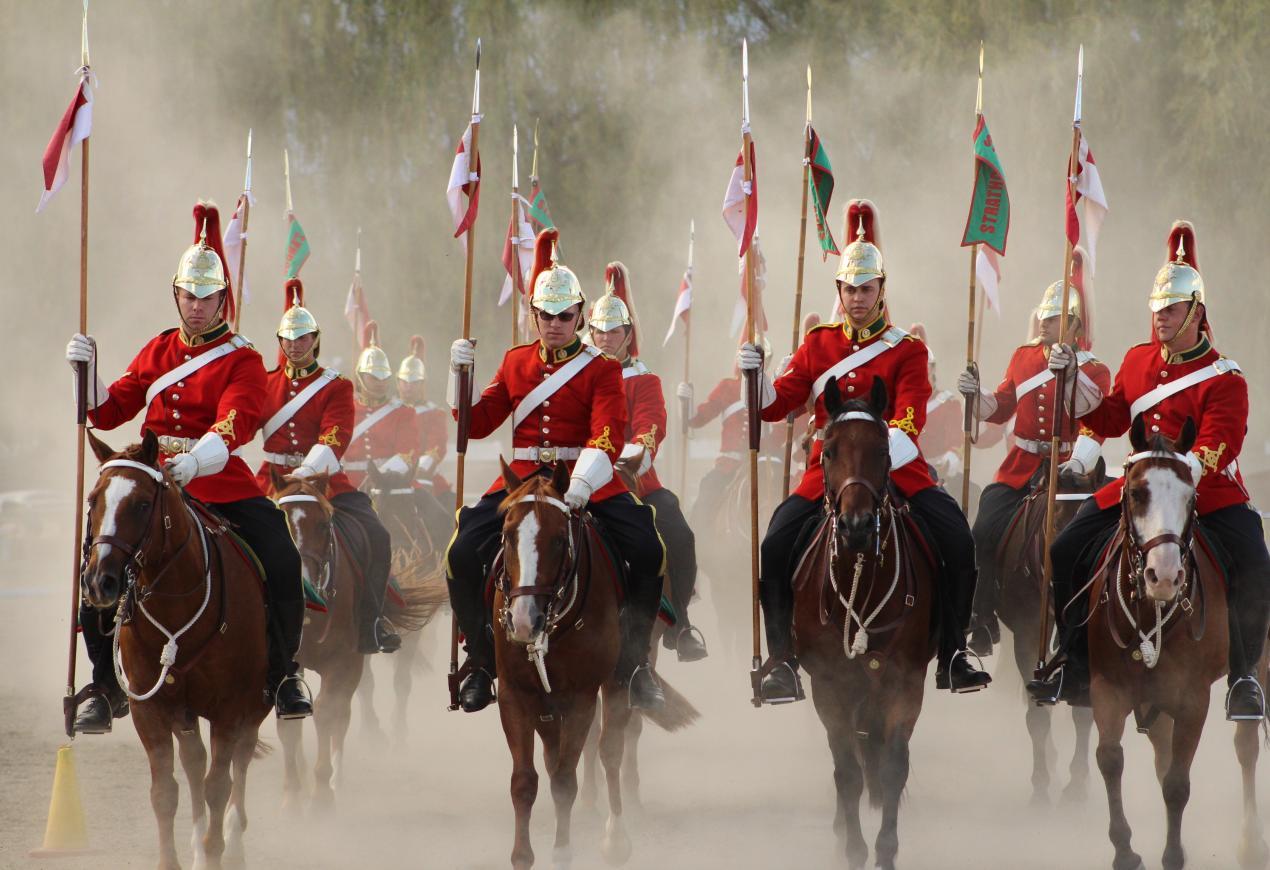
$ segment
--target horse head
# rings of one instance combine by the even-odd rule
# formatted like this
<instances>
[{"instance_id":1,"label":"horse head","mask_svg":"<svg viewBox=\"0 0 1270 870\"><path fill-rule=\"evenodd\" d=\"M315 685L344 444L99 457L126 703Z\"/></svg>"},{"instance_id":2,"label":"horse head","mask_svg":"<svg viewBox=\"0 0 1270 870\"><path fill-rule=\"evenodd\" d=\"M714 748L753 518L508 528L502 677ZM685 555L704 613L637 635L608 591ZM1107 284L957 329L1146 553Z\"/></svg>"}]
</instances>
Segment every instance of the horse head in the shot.
<instances>
[{"instance_id":1,"label":"horse head","mask_svg":"<svg viewBox=\"0 0 1270 870\"><path fill-rule=\"evenodd\" d=\"M1176 441L1157 434L1147 437L1144 420L1139 416L1133 420L1129 438L1135 453L1126 460L1122 498L1122 511L1132 556L1137 563L1146 597L1156 602L1169 603L1180 594L1186 579L1186 558L1193 532L1199 474L1193 459L1188 456L1197 436L1194 421L1188 417Z\"/></svg>"},{"instance_id":2,"label":"horse head","mask_svg":"<svg viewBox=\"0 0 1270 870\"><path fill-rule=\"evenodd\" d=\"M884 416L889 401L885 385L880 378L875 377L867 400L851 399L843 401L836 378L831 378L825 386L824 397L828 420L823 433L822 463L826 497L831 513L836 519L838 533L852 549L862 549L876 536L890 469L889 435Z\"/></svg>"},{"instance_id":3,"label":"horse head","mask_svg":"<svg viewBox=\"0 0 1270 870\"><path fill-rule=\"evenodd\" d=\"M574 546L570 524L571 511L561 498L569 484L569 470L564 462L555 462L550 478L538 474L522 481L500 458L503 480L509 494L499 507L503 517L502 539L506 582L502 589L504 602L500 616L511 642L529 644L549 630L555 602L563 595L574 564Z\"/></svg>"},{"instance_id":4,"label":"horse head","mask_svg":"<svg viewBox=\"0 0 1270 870\"><path fill-rule=\"evenodd\" d=\"M91 432L87 433L90 446L102 466L99 478L88 496L87 536L80 582L84 601L98 610L113 607L135 578L146 558L145 554L154 530L156 514L171 484L158 464L159 448L156 435L147 428L141 443L116 452Z\"/></svg>"},{"instance_id":5,"label":"horse head","mask_svg":"<svg viewBox=\"0 0 1270 870\"><path fill-rule=\"evenodd\" d=\"M334 549L332 529L334 509L325 496L328 479L327 474L316 474L302 478L289 475L280 475L272 465L270 469L271 487L276 502L285 515L291 535L301 559L303 577L317 589L324 589L328 582Z\"/></svg>"}]
</instances>

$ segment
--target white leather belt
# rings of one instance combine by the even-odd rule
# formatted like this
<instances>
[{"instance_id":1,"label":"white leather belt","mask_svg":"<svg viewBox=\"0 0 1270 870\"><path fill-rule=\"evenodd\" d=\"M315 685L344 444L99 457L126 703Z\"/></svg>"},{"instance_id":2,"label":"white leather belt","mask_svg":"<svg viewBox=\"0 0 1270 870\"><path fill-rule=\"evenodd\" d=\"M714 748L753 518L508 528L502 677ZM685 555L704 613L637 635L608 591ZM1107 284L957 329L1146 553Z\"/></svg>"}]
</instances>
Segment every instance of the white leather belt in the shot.
<instances>
[{"instance_id":1,"label":"white leather belt","mask_svg":"<svg viewBox=\"0 0 1270 870\"><path fill-rule=\"evenodd\" d=\"M1037 455L1048 455L1051 448L1051 441L1039 441L1021 438L1015 438L1015 445L1026 452ZM1073 442L1060 442L1060 453L1070 453L1073 446Z\"/></svg>"},{"instance_id":2,"label":"white leather belt","mask_svg":"<svg viewBox=\"0 0 1270 870\"><path fill-rule=\"evenodd\" d=\"M296 468L303 464L305 454L297 453L276 453L265 451L264 458L270 463L291 468Z\"/></svg>"},{"instance_id":3,"label":"white leather belt","mask_svg":"<svg viewBox=\"0 0 1270 870\"><path fill-rule=\"evenodd\" d=\"M167 436L158 436L158 443L161 453L172 456L182 453L190 453L200 439L191 437ZM239 447L231 451L231 455L240 456L243 448Z\"/></svg>"},{"instance_id":4,"label":"white leather belt","mask_svg":"<svg viewBox=\"0 0 1270 870\"><path fill-rule=\"evenodd\" d=\"M342 468L346 471L366 471L368 467L368 461L362 460L355 460L353 461L346 461L342 462Z\"/></svg>"},{"instance_id":5,"label":"white leather belt","mask_svg":"<svg viewBox=\"0 0 1270 870\"><path fill-rule=\"evenodd\" d=\"M570 461L578 459L582 448L574 447L518 447L513 449L513 459L519 461L531 461L543 463L550 463L560 460Z\"/></svg>"}]
</instances>

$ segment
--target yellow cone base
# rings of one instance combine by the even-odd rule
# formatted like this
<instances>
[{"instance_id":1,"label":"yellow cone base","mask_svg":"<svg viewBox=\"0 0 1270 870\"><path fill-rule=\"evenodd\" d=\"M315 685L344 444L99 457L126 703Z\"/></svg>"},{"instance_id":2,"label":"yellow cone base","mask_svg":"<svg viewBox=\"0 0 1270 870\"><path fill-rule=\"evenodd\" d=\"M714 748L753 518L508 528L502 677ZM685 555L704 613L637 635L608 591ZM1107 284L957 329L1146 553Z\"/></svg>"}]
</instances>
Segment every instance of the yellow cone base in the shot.
<instances>
[{"instance_id":1,"label":"yellow cone base","mask_svg":"<svg viewBox=\"0 0 1270 870\"><path fill-rule=\"evenodd\" d=\"M43 845L29 853L31 857L56 857L87 852L87 835L84 815L71 746L67 745L58 749L54 781Z\"/></svg>"}]
</instances>

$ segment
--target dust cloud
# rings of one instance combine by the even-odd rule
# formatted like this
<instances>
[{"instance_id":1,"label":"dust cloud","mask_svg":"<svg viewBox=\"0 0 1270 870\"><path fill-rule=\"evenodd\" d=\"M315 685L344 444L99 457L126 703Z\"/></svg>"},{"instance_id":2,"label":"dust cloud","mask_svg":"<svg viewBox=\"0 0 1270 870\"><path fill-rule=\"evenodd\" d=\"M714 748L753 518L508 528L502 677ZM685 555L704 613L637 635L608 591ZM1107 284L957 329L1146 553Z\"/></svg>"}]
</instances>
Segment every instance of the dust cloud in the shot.
<instances>
[{"instance_id":1,"label":"dust cloud","mask_svg":"<svg viewBox=\"0 0 1270 870\"><path fill-rule=\"evenodd\" d=\"M727 332L738 285L734 243L718 216L723 190L740 142L739 36L751 36L751 100L772 343L783 354L789 341L798 230L805 64L814 64L815 125L831 157L837 182L832 230L840 236L839 204L862 195L878 204L893 320L925 322L948 389L963 358L968 252L958 247L969 198L977 42L956 40L973 4L895 4L912 22L907 32L854 4L808 4L801 14L770 3L579 4L200 3L94 2L89 35L98 82L91 149L90 323L107 381L153 333L176 323L168 298L171 273L191 234L190 208L200 196L217 200L227 220L242 183L247 127L255 128L255 185L243 330L268 356L281 303L284 245L282 148L290 148L295 209L314 251L303 272L310 306L326 329L325 359L349 370L353 341L342 315L360 225L365 289L394 364L416 331L428 338L432 399L441 400L446 345L458 334L464 265L443 196L455 142L469 116L471 42L484 37L482 152L485 170L473 297L480 377L489 375L510 338L510 313L497 305L507 220L512 122L520 126L522 192L528 184L534 118L541 118L540 172L569 263L592 298L602 291L603 264L619 258L631 268L648 364L670 385L679 380L683 346L660 347L685 261L689 219L697 220L693 376L699 397L730 369L735 339ZM1112 206L1097 251L1095 349L1114 369L1128 345L1148 339L1146 300L1173 218L1193 220L1220 349L1243 364L1254 403L1241 463L1246 474L1267 468L1264 243L1270 231L1263 199L1266 101L1228 102L1268 78L1266 53L1223 67L1212 41L1239 22L1155 19L1150 4L1103 5L1084 24L1056 10L1034 23L1015 11L989 23L984 103L1014 204L1000 319L989 313L980 367L991 381L1026 334L1028 313L1062 267L1062 173L1068 151L1077 43L1086 48L1085 126ZM41 837L61 719L75 435L63 348L78 319L78 172L41 216L39 156L74 87L81 4L0 0L0 155L3 408L0 412L0 491L41 489L65 499L32 537L20 523L0 530L0 867L20 866ZM837 867L830 758L811 704L757 711L748 706L748 658L715 646L703 664L663 663L662 673L704 713L694 728L673 737L647 729L640 753L644 811L632 811L633 868ZM281 752L251 766L249 859L259 867L505 867L511 846L510 763L496 714L445 713L443 631L430 625L423 643L431 669L417 676L405 739L375 738L356 713L335 815L281 808ZM1030 757L1021 687L1010 661L995 657L990 691L956 699L928 688L899 826L904 867L1090 867L1110 860L1102 786L1093 762L1087 801L1059 805L1072 739L1070 716L1057 712L1054 806L1028 807ZM110 736L75 741L94 858L61 862L64 867L151 866L156 851L144 756L127 720ZM1238 770L1217 692L1197 761L1184 835L1192 867L1231 867L1239 830ZM1127 739L1126 802L1140 851L1152 863L1163 846L1164 815L1145 739ZM712 614L718 600L748 595L748 579L713 577L706 563L696 612L709 641L722 636ZM835 261L818 258L810 230L803 309L829 313ZM597 866L602 817L579 808L576 866ZM544 777L533 828L540 865L550 862L551 797ZM377 661L380 716L389 721L391 668ZM690 480L706 470L713 433L698 436ZM975 457L974 477L985 484L996 466L991 454ZM177 843L188 844L188 795L182 795ZM482 489L490 466L477 462L468 489ZM1194 97L1208 88L1223 95L1215 108ZM117 445L134 436L132 424L106 438ZM1171 42L1171 26L1205 39ZM1220 124L1189 123L1221 109Z\"/></svg>"}]
</instances>

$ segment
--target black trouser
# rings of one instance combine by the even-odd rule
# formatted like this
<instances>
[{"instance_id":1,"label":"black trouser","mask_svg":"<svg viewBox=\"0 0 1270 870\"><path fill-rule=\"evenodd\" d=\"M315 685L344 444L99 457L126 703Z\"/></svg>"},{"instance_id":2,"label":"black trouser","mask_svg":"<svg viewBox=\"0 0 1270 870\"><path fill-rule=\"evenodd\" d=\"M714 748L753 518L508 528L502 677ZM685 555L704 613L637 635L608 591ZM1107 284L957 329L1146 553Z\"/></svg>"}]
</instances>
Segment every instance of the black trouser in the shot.
<instances>
[{"instance_id":1,"label":"black trouser","mask_svg":"<svg viewBox=\"0 0 1270 870\"><path fill-rule=\"evenodd\" d=\"M704 475L699 484L698 494L692 510L692 522L695 527L701 529L714 527L714 516L723 509L724 494L727 488L735 478L739 468L727 469L717 465Z\"/></svg>"},{"instance_id":2,"label":"black trouser","mask_svg":"<svg viewBox=\"0 0 1270 870\"><path fill-rule=\"evenodd\" d=\"M1220 509L1199 517L1200 530L1216 547L1227 576L1228 588L1230 639L1229 660L1229 681L1253 674L1260 659L1267 632L1270 628L1270 555L1267 551L1260 515L1247 504L1239 504ZM1068 655L1082 665L1087 661L1087 640L1083 625L1088 609L1087 595L1073 601L1077 591L1087 582L1095 566L1095 560L1114 532L1119 522L1121 509L1118 504L1102 510L1092 498L1085 502L1073 520L1055 539L1051 548L1055 605L1062 639Z\"/></svg>"},{"instance_id":3,"label":"black trouser","mask_svg":"<svg viewBox=\"0 0 1270 870\"><path fill-rule=\"evenodd\" d=\"M964 647L976 577L974 541L967 523L956 502L940 487L930 487L911 496L908 501L914 515L919 520L942 563L935 580L937 599L935 605L941 663L946 663L953 653ZM793 605L792 574L807 542L807 534L820 513L820 503L793 494L778 506L771 519L761 547L760 595L770 656L782 660L792 658L791 630Z\"/></svg>"},{"instance_id":4,"label":"black trouser","mask_svg":"<svg viewBox=\"0 0 1270 870\"><path fill-rule=\"evenodd\" d=\"M1000 578L996 555L1010 523L1031 490L1027 487L1016 489L1003 483L993 483L983 490L972 532L978 557L979 574L974 597L972 620L976 625L984 625L995 619L1000 593Z\"/></svg>"},{"instance_id":5,"label":"black trouser","mask_svg":"<svg viewBox=\"0 0 1270 870\"><path fill-rule=\"evenodd\" d=\"M363 566L365 583L364 592L359 601L359 623L364 637L368 632L372 638L374 625L383 612L384 601L391 571L392 547L390 534L384 526L375 511L370 497L362 491L350 491L336 495L330 500L337 513L354 521L366 535L368 546L367 560Z\"/></svg>"},{"instance_id":6,"label":"black trouser","mask_svg":"<svg viewBox=\"0 0 1270 870\"><path fill-rule=\"evenodd\" d=\"M261 496L235 502L216 504L210 506L232 524L234 532L248 544L264 569L268 612L267 633L269 656L269 683L271 688L294 669L294 660L300 645L305 606L301 576L301 560L292 540L284 514L267 498ZM109 631L115 617L115 608L100 612L81 604L81 620L86 648L93 665L93 682L102 687L116 686L112 658L112 639L101 632L102 627Z\"/></svg>"},{"instance_id":7,"label":"black trouser","mask_svg":"<svg viewBox=\"0 0 1270 870\"><path fill-rule=\"evenodd\" d=\"M626 492L589 505L588 510L600 523L627 565L627 597L621 613L622 651L617 673L623 681L647 656L651 632L660 601L665 549L654 524L652 509ZM451 604L465 638L465 649L473 665L493 672L494 658L489 614L484 595L493 562L501 542L502 519L497 508L507 494L503 489L482 497L475 505L460 509L457 529L447 551L446 568Z\"/></svg>"},{"instance_id":8,"label":"black trouser","mask_svg":"<svg viewBox=\"0 0 1270 870\"><path fill-rule=\"evenodd\" d=\"M688 615L688 609L696 582L697 564L694 534L682 512L679 500L669 489L661 488L645 495L643 501L654 508L656 527L664 543L667 556L667 571L670 579L671 599L677 618L676 629L681 630L691 625Z\"/></svg>"}]
</instances>

